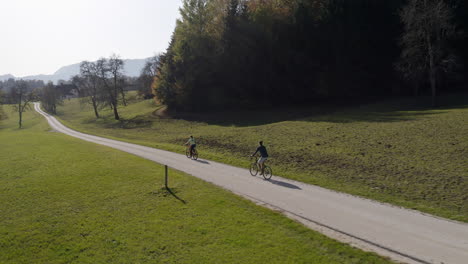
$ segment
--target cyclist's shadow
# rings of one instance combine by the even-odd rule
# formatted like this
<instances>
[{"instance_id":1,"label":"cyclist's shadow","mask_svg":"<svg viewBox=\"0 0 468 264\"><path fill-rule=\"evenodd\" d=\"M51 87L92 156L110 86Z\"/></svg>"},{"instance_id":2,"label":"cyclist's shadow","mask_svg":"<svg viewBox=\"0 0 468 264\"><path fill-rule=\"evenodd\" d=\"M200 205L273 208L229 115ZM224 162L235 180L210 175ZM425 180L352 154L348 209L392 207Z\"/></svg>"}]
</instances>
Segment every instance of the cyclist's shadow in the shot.
<instances>
[{"instance_id":1,"label":"cyclist's shadow","mask_svg":"<svg viewBox=\"0 0 468 264\"><path fill-rule=\"evenodd\" d=\"M272 179L268 180L270 182L273 184L284 187L292 189L302 190L299 186L285 182Z\"/></svg>"}]
</instances>

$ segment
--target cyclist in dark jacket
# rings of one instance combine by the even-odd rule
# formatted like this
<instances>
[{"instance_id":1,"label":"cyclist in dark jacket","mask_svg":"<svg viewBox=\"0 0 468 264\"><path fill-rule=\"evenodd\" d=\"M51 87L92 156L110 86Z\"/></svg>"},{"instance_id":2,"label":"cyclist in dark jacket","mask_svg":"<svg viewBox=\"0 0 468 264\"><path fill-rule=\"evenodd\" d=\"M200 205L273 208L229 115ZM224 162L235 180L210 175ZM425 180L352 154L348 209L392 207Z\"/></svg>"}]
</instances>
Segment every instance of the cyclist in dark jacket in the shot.
<instances>
[{"instance_id":1,"label":"cyclist in dark jacket","mask_svg":"<svg viewBox=\"0 0 468 264\"><path fill-rule=\"evenodd\" d=\"M269 158L266 147L263 145L263 141L261 141L259 142L259 146L256 150L251 156L253 157L254 156L258 153L260 153L260 157L257 162L260 167L261 171L261 174L259 175L263 175L264 171L264 165L265 161Z\"/></svg>"}]
</instances>

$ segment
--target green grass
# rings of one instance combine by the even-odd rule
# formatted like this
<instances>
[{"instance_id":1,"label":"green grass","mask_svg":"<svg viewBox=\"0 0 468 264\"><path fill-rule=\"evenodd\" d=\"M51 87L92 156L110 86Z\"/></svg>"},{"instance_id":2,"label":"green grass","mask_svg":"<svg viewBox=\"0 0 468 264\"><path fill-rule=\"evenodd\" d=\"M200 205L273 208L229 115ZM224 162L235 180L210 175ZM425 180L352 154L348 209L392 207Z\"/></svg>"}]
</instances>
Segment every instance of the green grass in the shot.
<instances>
[{"instance_id":1,"label":"green grass","mask_svg":"<svg viewBox=\"0 0 468 264\"><path fill-rule=\"evenodd\" d=\"M271 155L270 164L277 175L402 206L461 221L468 221L468 134L468 94L459 94L439 99L444 106L434 109L424 107L429 100L422 102L411 99L400 99L389 102L352 107L316 107L303 109L297 108L227 113L209 113L202 115L187 115L177 119L160 118L154 114L161 106L154 105L151 100L143 101L133 100L130 105L120 110L123 121L115 121L109 109L101 110L102 118L96 120L89 106L79 104L78 100L67 101L63 107L59 107L58 117L70 127L85 132L182 153L184 149L182 145L191 133L197 138L201 157L243 167L248 167L247 155L254 151L259 139L264 141Z\"/></svg>"},{"instance_id":2,"label":"green grass","mask_svg":"<svg viewBox=\"0 0 468 264\"><path fill-rule=\"evenodd\" d=\"M23 129L17 129L16 119L12 118L0 121L0 263L390 263L387 259L355 249L327 238L277 213L256 205L201 180L176 171L170 170L170 186L172 194L163 188L163 166L110 148L88 143L59 133L51 132L43 117L30 111L25 114Z\"/></svg>"},{"instance_id":3,"label":"green grass","mask_svg":"<svg viewBox=\"0 0 468 264\"><path fill-rule=\"evenodd\" d=\"M0 104L0 121L7 118L7 116L4 110L3 109L3 105Z\"/></svg>"}]
</instances>

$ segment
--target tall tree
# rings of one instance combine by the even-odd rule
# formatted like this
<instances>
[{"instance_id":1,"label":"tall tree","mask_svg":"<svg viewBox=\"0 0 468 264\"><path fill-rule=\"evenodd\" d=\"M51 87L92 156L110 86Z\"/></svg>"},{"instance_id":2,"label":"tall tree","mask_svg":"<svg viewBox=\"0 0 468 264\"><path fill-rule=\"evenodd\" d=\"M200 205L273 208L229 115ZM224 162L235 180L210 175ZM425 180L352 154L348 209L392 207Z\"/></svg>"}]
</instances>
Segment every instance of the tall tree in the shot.
<instances>
[{"instance_id":1,"label":"tall tree","mask_svg":"<svg viewBox=\"0 0 468 264\"><path fill-rule=\"evenodd\" d=\"M28 87L28 83L26 81L20 80L16 81L16 85L11 89L10 94L10 99L14 106L15 111L18 112L19 118L19 128L22 128L22 120L23 114L26 110L30 108L30 102L36 99L35 93Z\"/></svg>"},{"instance_id":2,"label":"tall tree","mask_svg":"<svg viewBox=\"0 0 468 264\"><path fill-rule=\"evenodd\" d=\"M151 87L158 70L160 55L155 55L146 61L144 66L141 71L139 78L138 76L139 87L138 92L140 95L144 95L145 97L149 94L151 94Z\"/></svg>"},{"instance_id":3,"label":"tall tree","mask_svg":"<svg viewBox=\"0 0 468 264\"><path fill-rule=\"evenodd\" d=\"M62 102L61 98L61 94L55 85L51 82L49 82L46 86L41 89L40 100L45 110L52 114L57 114L56 110L58 104L59 106Z\"/></svg>"},{"instance_id":4,"label":"tall tree","mask_svg":"<svg viewBox=\"0 0 468 264\"><path fill-rule=\"evenodd\" d=\"M113 90L118 91L118 93L120 93L122 99L122 103L123 103L125 107L127 105L125 97L123 71L124 66L124 62L118 55L114 54L112 54L107 63L108 70L110 74L110 82Z\"/></svg>"},{"instance_id":5,"label":"tall tree","mask_svg":"<svg viewBox=\"0 0 468 264\"><path fill-rule=\"evenodd\" d=\"M3 88L0 82L0 120L4 119L5 118L5 114L3 110L3 105L5 98L4 91L3 93Z\"/></svg>"},{"instance_id":6,"label":"tall tree","mask_svg":"<svg viewBox=\"0 0 468 264\"><path fill-rule=\"evenodd\" d=\"M118 101L120 90L117 84L117 80L116 75L112 74L109 64L108 60L104 58L100 58L96 63L97 75L100 80L100 88L102 92L102 99L104 103L112 108L114 115L115 120L121 120L118 112L119 99ZM117 63L115 66L119 67Z\"/></svg>"},{"instance_id":7,"label":"tall tree","mask_svg":"<svg viewBox=\"0 0 468 264\"><path fill-rule=\"evenodd\" d=\"M404 25L404 32L401 38L402 50L399 66L400 71L408 78L415 78L426 75L429 83L432 95L432 105L436 106L437 84L438 75L450 70L455 63L456 57L451 51L449 45L449 40L456 35L455 26L453 20L453 13L449 5L443 0L409 0L400 13L401 20Z\"/></svg>"},{"instance_id":8,"label":"tall tree","mask_svg":"<svg viewBox=\"0 0 468 264\"><path fill-rule=\"evenodd\" d=\"M101 81L99 77L99 74L96 63L92 62L84 61L80 64L80 75L74 76L71 82L78 88L79 94L86 102L90 102L93 108L96 118L99 118L98 108L101 101L100 98L100 90L99 88Z\"/></svg>"}]
</instances>

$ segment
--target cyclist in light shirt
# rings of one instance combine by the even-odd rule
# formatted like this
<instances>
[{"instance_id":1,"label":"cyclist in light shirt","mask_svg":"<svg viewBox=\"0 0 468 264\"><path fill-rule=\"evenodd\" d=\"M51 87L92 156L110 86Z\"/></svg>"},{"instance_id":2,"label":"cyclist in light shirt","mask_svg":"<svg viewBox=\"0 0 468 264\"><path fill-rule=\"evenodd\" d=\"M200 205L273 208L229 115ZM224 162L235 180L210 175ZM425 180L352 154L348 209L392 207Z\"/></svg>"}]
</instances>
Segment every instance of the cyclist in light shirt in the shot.
<instances>
[{"instance_id":1,"label":"cyclist in light shirt","mask_svg":"<svg viewBox=\"0 0 468 264\"><path fill-rule=\"evenodd\" d=\"M193 150L194 150L196 146L196 142L193 136L191 135L187 142L184 144L190 146L190 156L193 156Z\"/></svg>"}]
</instances>

